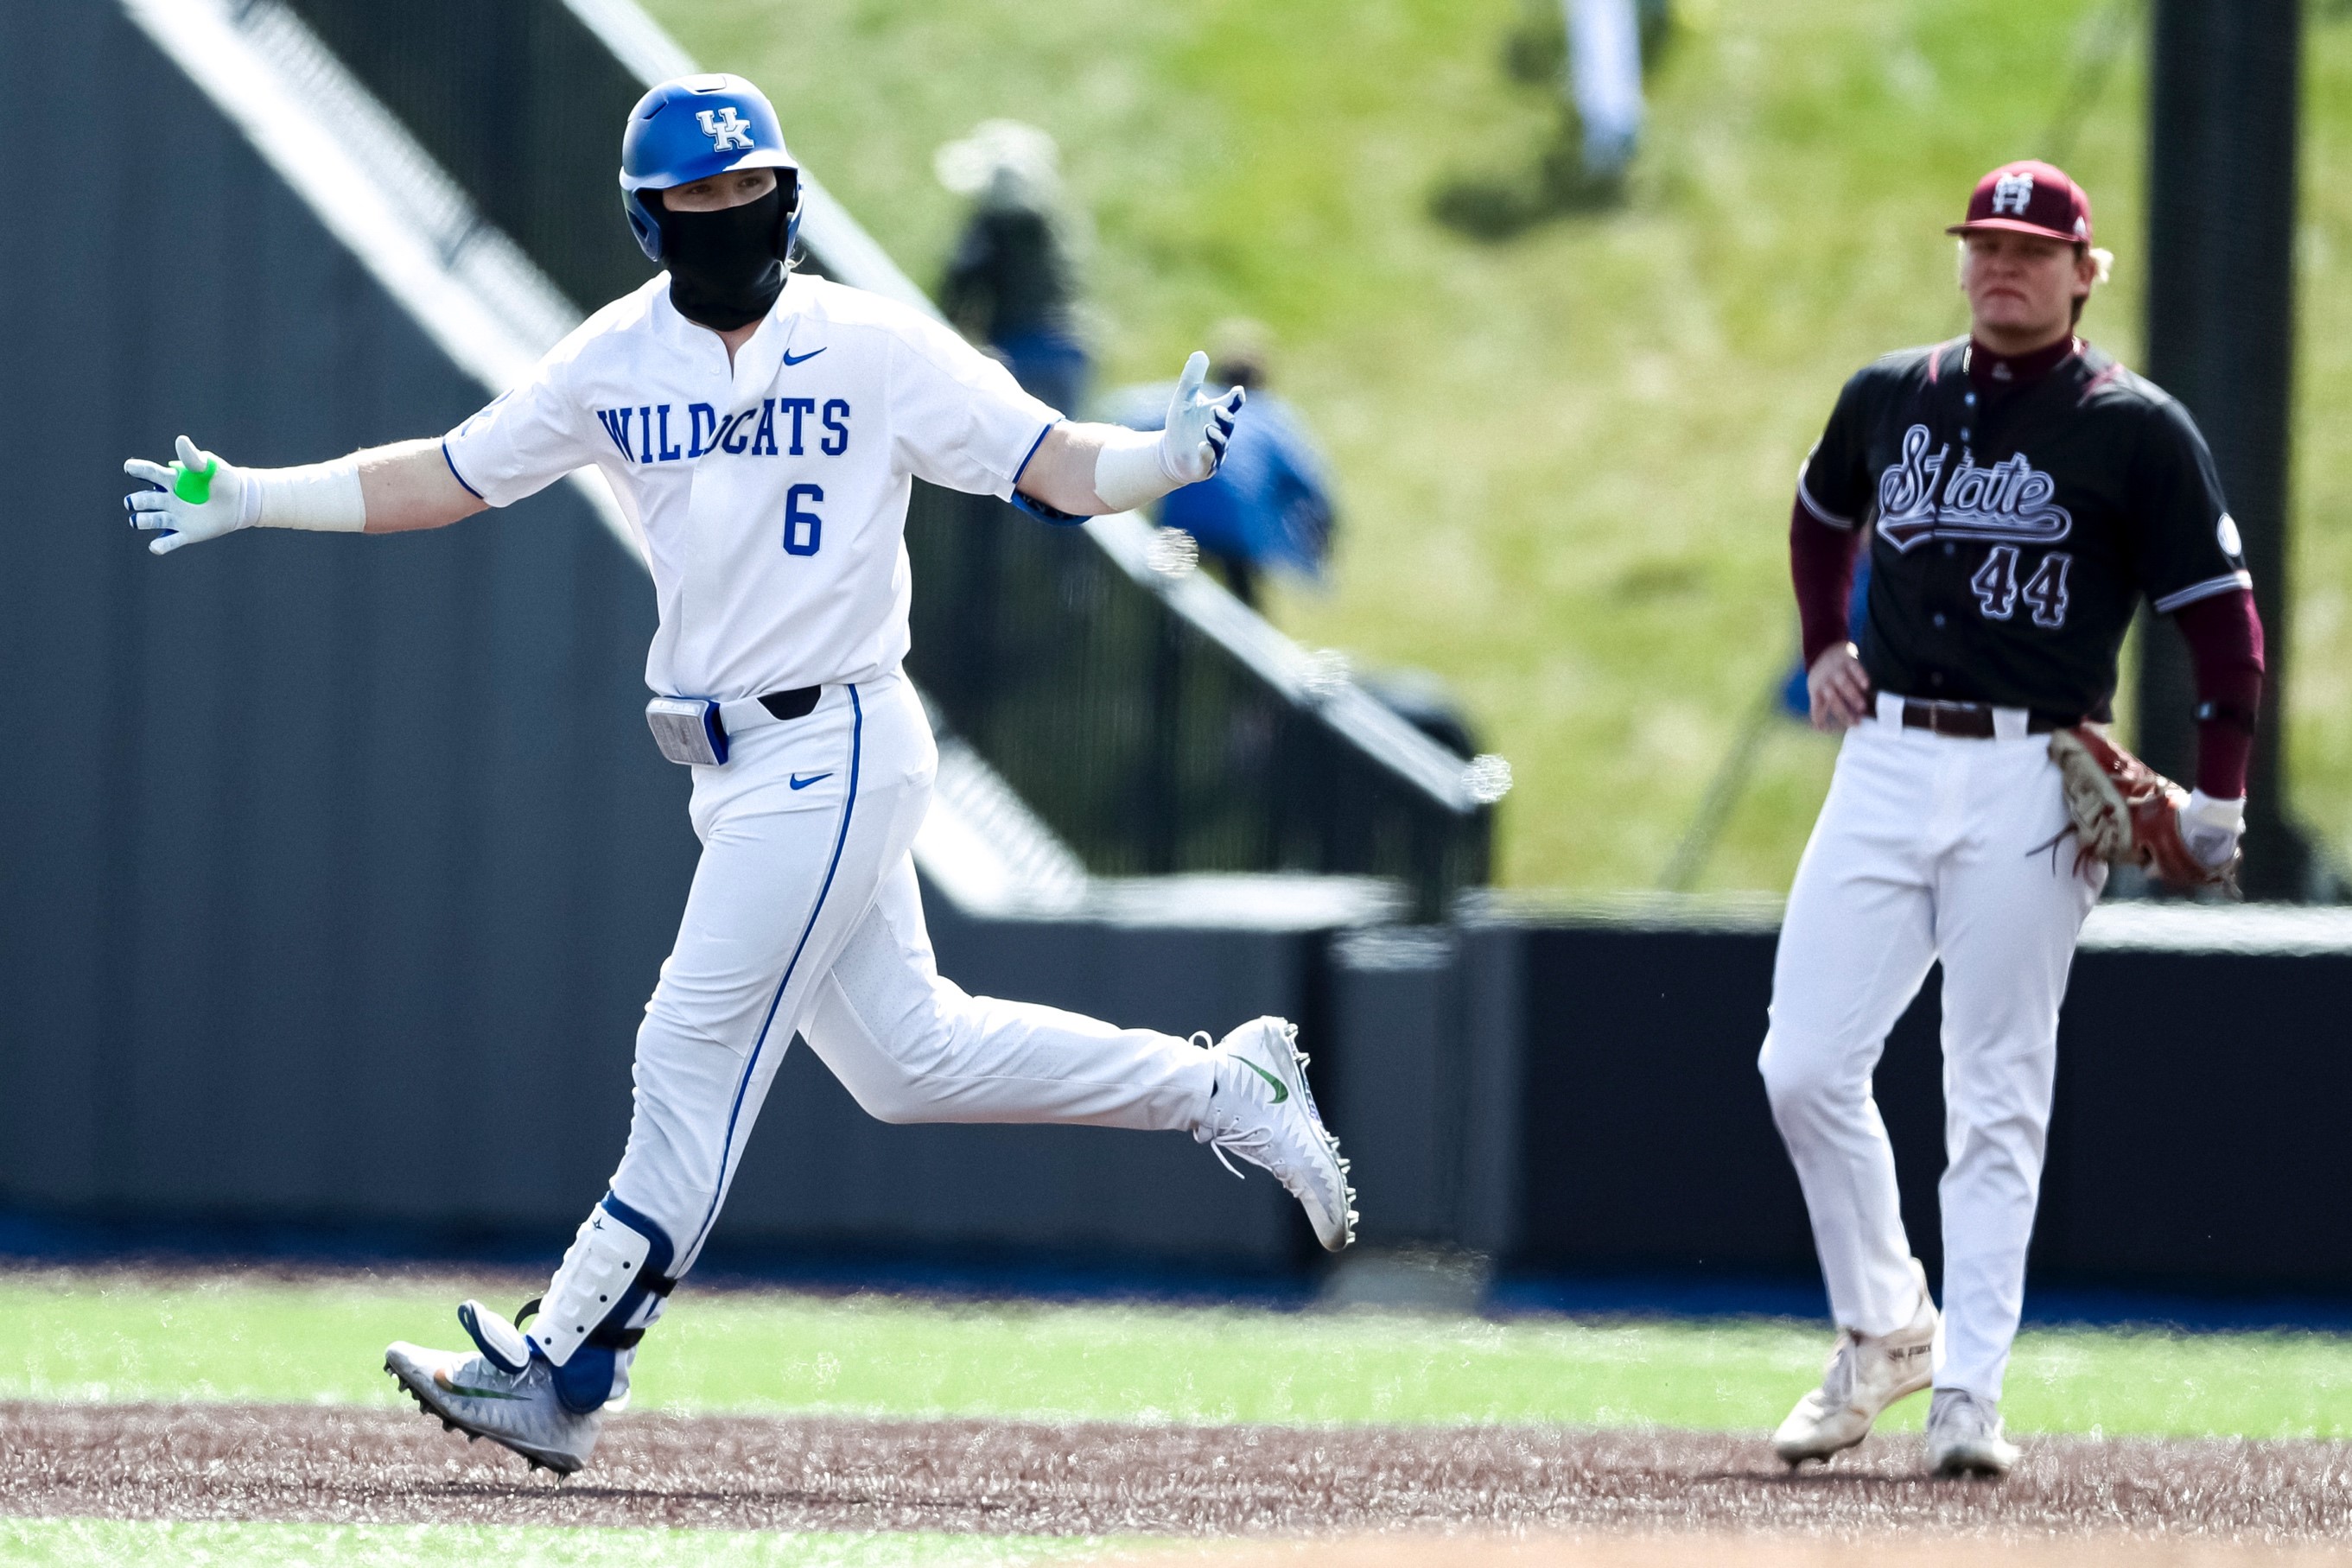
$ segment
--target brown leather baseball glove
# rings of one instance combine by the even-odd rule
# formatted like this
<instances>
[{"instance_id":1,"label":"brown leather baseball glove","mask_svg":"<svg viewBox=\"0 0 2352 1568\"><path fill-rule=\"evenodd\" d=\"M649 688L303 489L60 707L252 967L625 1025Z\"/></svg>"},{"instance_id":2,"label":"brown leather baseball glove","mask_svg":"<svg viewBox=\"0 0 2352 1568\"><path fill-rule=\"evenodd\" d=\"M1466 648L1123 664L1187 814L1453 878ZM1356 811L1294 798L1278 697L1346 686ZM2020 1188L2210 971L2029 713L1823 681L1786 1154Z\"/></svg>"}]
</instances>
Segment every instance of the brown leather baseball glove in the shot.
<instances>
[{"instance_id":1,"label":"brown leather baseball glove","mask_svg":"<svg viewBox=\"0 0 2352 1568\"><path fill-rule=\"evenodd\" d=\"M2181 811L2189 800L2188 792L2114 742L2096 726L2086 724L2052 733L2048 752L2058 767L2077 848L2075 866L2079 873L2094 861L2144 866L2154 878L2182 890L2214 888L2237 896L2236 873L2243 856L2235 851L2221 864L2209 866L2191 851L2180 832Z\"/></svg>"}]
</instances>

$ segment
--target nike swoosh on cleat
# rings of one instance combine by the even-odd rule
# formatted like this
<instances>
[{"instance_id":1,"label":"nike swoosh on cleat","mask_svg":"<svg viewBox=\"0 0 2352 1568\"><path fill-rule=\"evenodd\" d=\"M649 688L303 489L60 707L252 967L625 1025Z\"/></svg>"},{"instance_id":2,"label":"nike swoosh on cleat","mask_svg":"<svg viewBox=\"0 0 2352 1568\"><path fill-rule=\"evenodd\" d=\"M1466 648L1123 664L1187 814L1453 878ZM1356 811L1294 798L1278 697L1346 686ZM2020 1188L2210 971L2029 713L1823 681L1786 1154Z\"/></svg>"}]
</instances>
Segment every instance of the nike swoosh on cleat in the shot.
<instances>
[{"instance_id":1,"label":"nike swoosh on cleat","mask_svg":"<svg viewBox=\"0 0 2352 1568\"><path fill-rule=\"evenodd\" d=\"M814 358L826 350L822 347L807 353L795 357L787 349L782 355L782 364L787 367L795 366Z\"/></svg>"},{"instance_id":2,"label":"nike swoosh on cleat","mask_svg":"<svg viewBox=\"0 0 2352 1568\"><path fill-rule=\"evenodd\" d=\"M828 771L813 775L803 776L796 773L792 776L789 781L791 789L796 791L803 789L833 776L832 772Z\"/></svg>"},{"instance_id":3,"label":"nike swoosh on cleat","mask_svg":"<svg viewBox=\"0 0 2352 1568\"><path fill-rule=\"evenodd\" d=\"M483 1388L469 1387L450 1382L443 1382L436 1377L436 1383L446 1391L453 1395L478 1399L515 1400L525 1397L519 1394Z\"/></svg>"},{"instance_id":4,"label":"nike swoosh on cleat","mask_svg":"<svg viewBox=\"0 0 2352 1568\"><path fill-rule=\"evenodd\" d=\"M1287 1086L1276 1075L1245 1058L1235 1057L1236 1061L1267 1082L1275 1090L1274 1103L1283 1103L1288 1097Z\"/></svg>"}]
</instances>

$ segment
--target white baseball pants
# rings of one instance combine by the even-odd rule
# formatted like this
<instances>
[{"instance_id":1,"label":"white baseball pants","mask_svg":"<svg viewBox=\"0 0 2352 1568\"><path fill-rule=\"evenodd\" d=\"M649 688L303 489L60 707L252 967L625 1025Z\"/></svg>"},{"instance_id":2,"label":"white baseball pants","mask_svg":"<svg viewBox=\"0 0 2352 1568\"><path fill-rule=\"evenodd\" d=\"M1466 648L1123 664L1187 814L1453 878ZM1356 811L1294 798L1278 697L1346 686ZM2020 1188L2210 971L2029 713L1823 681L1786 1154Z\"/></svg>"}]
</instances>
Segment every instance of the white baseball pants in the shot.
<instances>
[{"instance_id":1,"label":"white baseball pants","mask_svg":"<svg viewBox=\"0 0 2352 1568\"><path fill-rule=\"evenodd\" d=\"M2072 838L2049 848L2068 820L2045 736L2024 736L2021 713L1994 739L1950 738L1900 727L1899 706L1847 732L1826 801L1794 879L1777 952L1769 1031L1759 1061L1774 1117L1800 1176L1835 1322L1862 1333L1886 1333L1908 1322L1916 1308L1892 1154L1871 1086L1886 1036L1940 957L1947 1167L1940 1184L1945 1326L1934 1382L1997 1401L2021 1309L2024 1270L2050 1121L2059 1009L2079 928L2105 883L2105 866L2077 874Z\"/></svg>"},{"instance_id":2,"label":"white baseball pants","mask_svg":"<svg viewBox=\"0 0 2352 1568\"><path fill-rule=\"evenodd\" d=\"M1052 1008L971 997L937 974L909 852L936 773L937 752L920 704L901 677L829 689L807 717L744 732L723 767L696 768L690 819L704 847L678 934L637 1036L633 1128L611 1188L616 1197L665 1228L677 1250L670 1272L683 1275L703 1247L784 1051L797 1031L869 1113L887 1122L1041 1122L1189 1131L1206 1109L1212 1073L1208 1054L1171 1035L1121 1029Z\"/></svg>"}]
</instances>

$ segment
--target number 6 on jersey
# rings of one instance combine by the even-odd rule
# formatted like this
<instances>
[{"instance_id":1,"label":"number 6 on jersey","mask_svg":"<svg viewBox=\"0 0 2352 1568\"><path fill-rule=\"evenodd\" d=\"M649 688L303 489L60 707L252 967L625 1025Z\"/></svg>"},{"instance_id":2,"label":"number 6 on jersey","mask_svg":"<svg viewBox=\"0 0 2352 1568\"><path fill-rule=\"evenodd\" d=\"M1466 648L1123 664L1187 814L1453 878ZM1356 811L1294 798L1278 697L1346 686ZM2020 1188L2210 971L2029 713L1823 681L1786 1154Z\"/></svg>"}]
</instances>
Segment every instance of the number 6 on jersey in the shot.
<instances>
[{"instance_id":1,"label":"number 6 on jersey","mask_svg":"<svg viewBox=\"0 0 2352 1568\"><path fill-rule=\"evenodd\" d=\"M793 484L788 491L782 543L785 551L795 556L814 556L821 545L822 519L814 511L803 509L803 500L821 502L824 499L823 489L815 484Z\"/></svg>"}]
</instances>

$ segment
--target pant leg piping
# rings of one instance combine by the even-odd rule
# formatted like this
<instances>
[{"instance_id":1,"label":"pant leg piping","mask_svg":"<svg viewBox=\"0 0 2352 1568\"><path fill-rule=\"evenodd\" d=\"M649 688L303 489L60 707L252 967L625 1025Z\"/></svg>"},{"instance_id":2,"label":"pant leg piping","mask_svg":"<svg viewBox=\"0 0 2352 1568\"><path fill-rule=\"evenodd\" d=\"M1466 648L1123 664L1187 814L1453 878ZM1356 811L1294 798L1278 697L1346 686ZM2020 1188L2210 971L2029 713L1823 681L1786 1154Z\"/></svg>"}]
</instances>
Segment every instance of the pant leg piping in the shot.
<instances>
[{"instance_id":1,"label":"pant leg piping","mask_svg":"<svg viewBox=\"0 0 2352 1568\"><path fill-rule=\"evenodd\" d=\"M853 707L852 750L840 825L830 862L815 903L776 988L732 1099L712 1198L692 1243L682 1255L681 1263L698 1256L698 1249L713 1223L727 1186L729 1167L741 1106L782 998L826 901L845 847L858 787L862 751L862 706L856 685L846 686Z\"/></svg>"}]
</instances>

